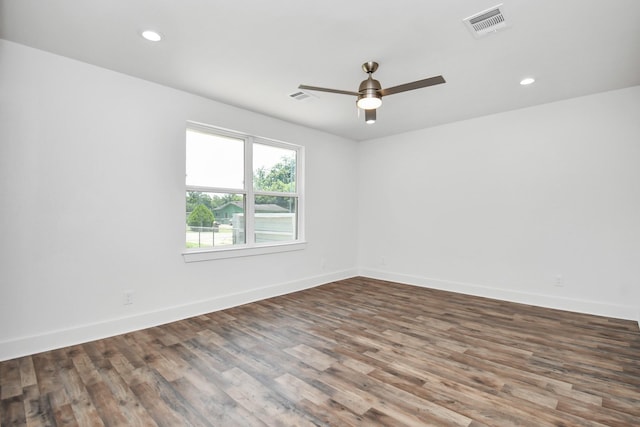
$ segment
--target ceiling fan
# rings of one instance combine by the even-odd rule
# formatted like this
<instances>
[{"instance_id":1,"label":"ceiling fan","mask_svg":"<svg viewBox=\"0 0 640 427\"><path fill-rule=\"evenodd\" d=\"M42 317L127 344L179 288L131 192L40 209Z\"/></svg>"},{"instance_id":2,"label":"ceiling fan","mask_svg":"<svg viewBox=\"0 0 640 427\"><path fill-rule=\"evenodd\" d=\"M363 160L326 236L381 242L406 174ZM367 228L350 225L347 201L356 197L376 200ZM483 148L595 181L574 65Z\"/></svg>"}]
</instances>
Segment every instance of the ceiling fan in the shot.
<instances>
[{"instance_id":1,"label":"ceiling fan","mask_svg":"<svg viewBox=\"0 0 640 427\"><path fill-rule=\"evenodd\" d=\"M389 95L445 83L445 79L441 75L403 84L389 88L382 89L380 82L372 78L372 74L378 69L379 63L370 60L362 65L363 71L368 74L368 78L362 81L357 92L319 87L304 85L299 85L299 89L350 95L358 97L356 103L359 108L365 110L365 121L368 123L374 123L376 119L376 109L382 105L382 97Z\"/></svg>"}]
</instances>

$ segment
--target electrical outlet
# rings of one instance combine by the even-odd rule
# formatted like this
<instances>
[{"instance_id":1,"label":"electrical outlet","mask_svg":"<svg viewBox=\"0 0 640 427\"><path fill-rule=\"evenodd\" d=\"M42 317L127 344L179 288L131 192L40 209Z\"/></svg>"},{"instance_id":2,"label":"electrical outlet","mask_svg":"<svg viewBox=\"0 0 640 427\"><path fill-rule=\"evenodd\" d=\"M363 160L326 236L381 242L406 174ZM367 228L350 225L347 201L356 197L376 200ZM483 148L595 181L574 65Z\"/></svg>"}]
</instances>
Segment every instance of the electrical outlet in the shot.
<instances>
[{"instance_id":1,"label":"electrical outlet","mask_svg":"<svg viewBox=\"0 0 640 427\"><path fill-rule=\"evenodd\" d=\"M562 275L560 274L559 274L555 276L555 286L558 287L563 287L564 285L564 279Z\"/></svg>"},{"instance_id":2,"label":"electrical outlet","mask_svg":"<svg viewBox=\"0 0 640 427\"><path fill-rule=\"evenodd\" d=\"M321 258L320 261L320 266L322 270L325 270L326 268L326 260L325 258Z\"/></svg>"},{"instance_id":3,"label":"electrical outlet","mask_svg":"<svg viewBox=\"0 0 640 427\"><path fill-rule=\"evenodd\" d=\"M132 305L133 303L134 295L134 291L132 290L128 290L123 292L123 305Z\"/></svg>"}]
</instances>

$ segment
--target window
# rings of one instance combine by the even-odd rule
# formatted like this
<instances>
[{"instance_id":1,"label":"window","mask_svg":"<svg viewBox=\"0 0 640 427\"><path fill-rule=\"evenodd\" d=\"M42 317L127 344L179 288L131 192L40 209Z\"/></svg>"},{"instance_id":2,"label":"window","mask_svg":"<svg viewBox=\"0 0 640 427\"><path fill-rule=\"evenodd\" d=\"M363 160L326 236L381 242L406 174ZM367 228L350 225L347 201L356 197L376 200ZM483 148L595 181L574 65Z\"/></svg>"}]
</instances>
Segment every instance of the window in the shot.
<instances>
[{"instance_id":1,"label":"window","mask_svg":"<svg viewBox=\"0 0 640 427\"><path fill-rule=\"evenodd\" d=\"M185 253L224 252L234 249L249 249L302 243L301 210L302 202L301 185L302 147L290 144L218 129L189 122L186 132L186 170Z\"/></svg>"}]
</instances>

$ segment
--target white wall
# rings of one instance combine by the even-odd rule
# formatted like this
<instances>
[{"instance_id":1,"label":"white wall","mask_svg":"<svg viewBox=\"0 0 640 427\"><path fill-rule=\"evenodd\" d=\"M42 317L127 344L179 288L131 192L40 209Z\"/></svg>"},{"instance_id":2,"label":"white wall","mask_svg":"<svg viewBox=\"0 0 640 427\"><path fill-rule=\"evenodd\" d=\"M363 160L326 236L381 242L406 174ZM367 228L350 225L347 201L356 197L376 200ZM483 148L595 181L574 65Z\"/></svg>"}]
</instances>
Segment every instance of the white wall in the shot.
<instances>
[{"instance_id":1,"label":"white wall","mask_svg":"<svg viewBox=\"0 0 640 427\"><path fill-rule=\"evenodd\" d=\"M470 120L363 143L359 147L359 208L360 216L359 262L362 275L520 302L637 320L640 312L640 86ZM557 275L561 275L562 286L556 286Z\"/></svg>"},{"instance_id":2,"label":"white wall","mask_svg":"<svg viewBox=\"0 0 640 427\"><path fill-rule=\"evenodd\" d=\"M157 324L354 275L356 262L356 218L345 213L356 209L356 143L51 54L0 40L0 360ZM181 254L184 244L184 131L188 119L306 146L306 226L307 248L303 251L186 264ZM123 306L123 290L135 290L133 306Z\"/></svg>"}]
</instances>

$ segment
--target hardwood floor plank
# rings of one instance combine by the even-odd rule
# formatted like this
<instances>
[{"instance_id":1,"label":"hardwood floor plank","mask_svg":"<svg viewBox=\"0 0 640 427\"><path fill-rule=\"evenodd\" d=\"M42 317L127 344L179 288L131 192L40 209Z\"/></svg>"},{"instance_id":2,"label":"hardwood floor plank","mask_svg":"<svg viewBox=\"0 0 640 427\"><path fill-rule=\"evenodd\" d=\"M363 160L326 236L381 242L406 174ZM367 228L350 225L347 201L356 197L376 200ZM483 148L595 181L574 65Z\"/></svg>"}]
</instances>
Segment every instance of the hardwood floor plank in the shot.
<instances>
[{"instance_id":1,"label":"hardwood floor plank","mask_svg":"<svg viewBox=\"0 0 640 427\"><path fill-rule=\"evenodd\" d=\"M291 347L284 350L287 353L297 358L313 367L319 371L323 371L329 368L337 360L315 349L304 344L301 344L294 347Z\"/></svg>"},{"instance_id":2,"label":"hardwood floor plank","mask_svg":"<svg viewBox=\"0 0 640 427\"><path fill-rule=\"evenodd\" d=\"M363 421L371 425L386 427L405 427L413 425L412 423L408 424L401 422L396 418L392 417L387 414L382 412L375 408L370 408L362 417ZM424 425L422 421L418 421L419 425Z\"/></svg>"},{"instance_id":3,"label":"hardwood floor plank","mask_svg":"<svg viewBox=\"0 0 640 427\"><path fill-rule=\"evenodd\" d=\"M56 405L54 411L55 425L62 427L80 427L80 425L76 419L71 405L67 403L62 405Z\"/></svg>"},{"instance_id":4,"label":"hardwood floor plank","mask_svg":"<svg viewBox=\"0 0 640 427\"><path fill-rule=\"evenodd\" d=\"M153 419L159 424L166 425L163 420L167 413L175 417L182 419L182 424L175 425L188 425L196 427L206 426L205 427L213 426L202 413L198 412L192 404L187 400L161 375L153 370L148 370L148 383L151 387L152 392L145 397L151 397L153 402L146 401L145 408L149 408L149 403L154 413Z\"/></svg>"},{"instance_id":5,"label":"hardwood floor plank","mask_svg":"<svg viewBox=\"0 0 640 427\"><path fill-rule=\"evenodd\" d=\"M102 382L96 382L86 386L88 395L90 398L97 411L98 415L106 427L117 426L124 426L127 422L127 414L121 410L121 405L111 393L109 387Z\"/></svg>"},{"instance_id":6,"label":"hardwood floor plank","mask_svg":"<svg viewBox=\"0 0 640 427\"><path fill-rule=\"evenodd\" d=\"M144 382L140 382L131 387L133 392L140 403L147 411L154 421L154 424L160 427L184 426L189 425L188 420L173 409L172 405L168 405L157 392L151 384Z\"/></svg>"},{"instance_id":7,"label":"hardwood floor plank","mask_svg":"<svg viewBox=\"0 0 640 427\"><path fill-rule=\"evenodd\" d=\"M323 405L329 400L329 396L320 390L317 389L308 383L288 373L276 378L275 381L283 387L277 389L281 394L291 401L296 403L302 400L307 400L316 405Z\"/></svg>"},{"instance_id":8,"label":"hardwood floor plank","mask_svg":"<svg viewBox=\"0 0 640 427\"><path fill-rule=\"evenodd\" d=\"M330 371L322 374L322 378L328 379L328 375L333 375L331 380L335 384L344 383L345 388L365 390L372 407L405 424L412 425L428 424L454 426L467 426L472 421L463 414L456 412L413 393L414 389L408 391L398 387L394 384L379 380L375 375L363 375L344 366L334 365Z\"/></svg>"},{"instance_id":9,"label":"hardwood floor plank","mask_svg":"<svg viewBox=\"0 0 640 427\"><path fill-rule=\"evenodd\" d=\"M95 384L101 381L101 378L97 369L82 347L77 346L69 351L68 354L73 364L76 371L79 375L85 387L91 385Z\"/></svg>"},{"instance_id":10,"label":"hardwood floor plank","mask_svg":"<svg viewBox=\"0 0 640 427\"><path fill-rule=\"evenodd\" d=\"M21 396L15 396L0 400L0 426L26 426L26 418L24 405Z\"/></svg>"},{"instance_id":11,"label":"hardwood floor plank","mask_svg":"<svg viewBox=\"0 0 640 427\"><path fill-rule=\"evenodd\" d=\"M86 386L77 370L75 365L72 359L68 359L66 363L59 363L60 375L60 380L68 396L75 418L80 426L91 426L102 427L104 425L93 403L88 394Z\"/></svg>"},{"instance_id":12,"label":"hardwood floor plank","mask_svg":"<svg viewBox=\"0 0 640 427\"><path fill-rule=\"evenodd\" d=\"M153 420L139 403L127 384L113 367L108 359L104 359L99 368L101 374L103 378L103 382L108 386L111 394L120 406L120 410L126 417L130 426L137 426L141 427L153 425Z\"/></svg>"},{"instance_id":13,"label":"hardwood floor plank","mask_svg":"<svg viewBox=\"0 0 640 427\"><path fill-rule=\"evenodd\" d=\"M632 415L623 413L607 408L597 407L594 405L582 405L563 399L558 402L557 410L565 413L574 415L583 419L599 423L603 425L620 427L633 426L637 418Z\"/></svg>"},{"instance_id":14,"label":"hardwood floor plank","mask_svg":"<svg viewBox=\"0 0 640 427\"><path fill-rule=\"evenodd\" d=\"M635 322L548 309L357 277L161 326L0 363L0 424L32 426L249 426L469 426L640 426L640 330Z\"/></svg>"},{"instance_id":15,"label":"hardwood floor plank","mask_svg":"<svg viewBox=\"0 0 640 427\"><path fill-rule=\"evenodd\" d=\"M0 365L0 378L2 378L2 388L0 388L0 399L7 400L11 398L22 394L22 384L19 366L19 361L15 360L12 360Z\"/></svg>"},{"instance_id":16,"label":"hardwood floor plank","mask_svg":"<svg viewBox=\"0 0 640 427\"><path fill-rule=\"evenodd\" d=\"M36 384L24 387L22 399L23 400L25 417L27 426L39 427L56 425L53 419L53 412L50 407L48 399L46 395L41 395ZM2 417L0 417L0 425L6 425L1 421Z\"/></svg>"},{"instance_id":17,"label":"hardwood floor plank","mask_svg":"<svg viewBox=\"0 0 640 427\"><path fill-rule=\"evenodd\" d=\"M233 368L221 374L228 381L230 385L225 391L230 396L240 405L267 424L277 426L313 426L313 423L299 416L291 411L291 407L286 406L278 399L274 398L273 394L257 380L238 368Z\"/></svg>"},{"instance_id":18,"label":"hardwood floor plank","mask_svg":"<svg viewBox=\"0 0 640 427\"><path fill-rule=\"evenodd\" d=\"M110 346L113 350L113 354L109 358L114 366L122 375L126 375L138 368L145 366L145 362L142 355L137 352L135 348L130 345L127 339L127 335L121 335L110 339Z\"/></svg>"},{"instance_id":19,"label":"hardwood floor plank","mask_svg":"<svg viewBox=\"0 0 640 427\"><path fill-rule=\"evenodd\" d=\"M263 426L264 424L251 413L238 405L237 402L221 390L203 381L199 381L197 377L186 377L171 383L174 388L183 398L191 403L198 412L204 415L206 419L216 426L242 427L255 426Z\"/></svg>"},{"instance_id":20,"label":"hardwood floor plank","mask_svg":"<svg viewBox=\"0 0 640 427\"><path fill-rule=\"evenodd\" d=\"M605 408L612 409L627 414L632 415L636 417L640 417L640 400L636 399L620 398L614 399L607 397L602 400L601 406Z\"/></svg>"},{"instance_id":21,"label":"hardwood floor plank","mask_svg":"<svg viewBox=\"0 0 640 427\"><path fill-rule=\"evenodd\" d=\"M26 387L32 386L37 384L37 379L34 366L33 361L31 357L26 357L18 359L20 374L21 385L23 388Z\"/></svg>"},{"instance_id":22,"label":"hardwood floor plank","mask_svg":"<svg viewBox=\"0 0 640 427\"><path fill-rule=\"evenodd\" d=\"M317 405L305 399L303 399L296 403L296 405L302 412L309 414L319 421L316 425L323 426L335 426L356 427L364 425L364 421L363 417L357 415L330 398L325 404Z\"/></svg>"}]
</instances>

